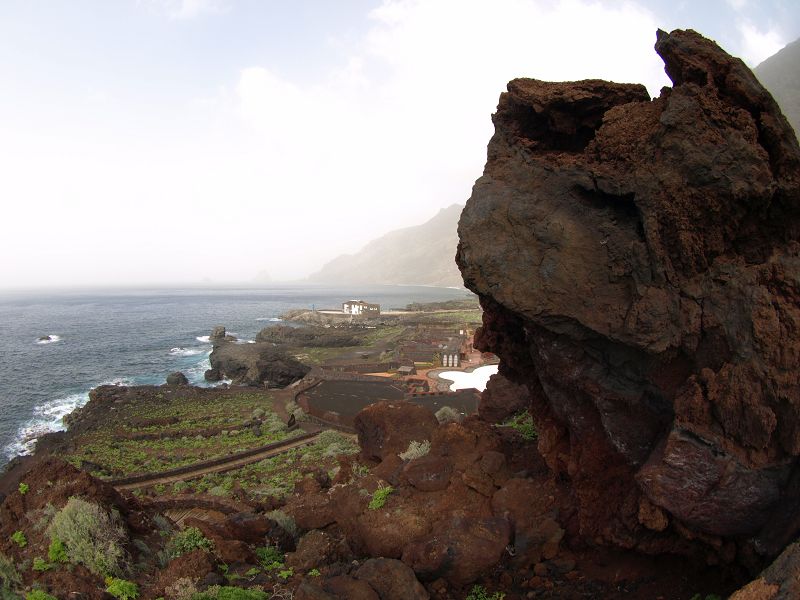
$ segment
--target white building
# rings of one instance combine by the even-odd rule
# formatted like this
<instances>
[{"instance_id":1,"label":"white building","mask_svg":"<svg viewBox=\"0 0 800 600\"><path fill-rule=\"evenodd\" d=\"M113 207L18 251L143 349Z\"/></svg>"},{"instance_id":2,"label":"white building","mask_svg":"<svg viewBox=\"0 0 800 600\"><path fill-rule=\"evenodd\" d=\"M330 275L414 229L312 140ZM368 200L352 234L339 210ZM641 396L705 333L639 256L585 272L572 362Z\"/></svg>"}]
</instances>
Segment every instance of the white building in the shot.
<instances>
[{"instance_id":1,"label":"white building","mask_svg":"<svg viewBox=\"0 0 800 600\"><path fill-rule=\"evenodd\" d=\"M356 315L375 316L380 315L380 305L368 303L362 300L350 300L342 304L342 312L346 314Z\"/></svg>"}]
</instances>

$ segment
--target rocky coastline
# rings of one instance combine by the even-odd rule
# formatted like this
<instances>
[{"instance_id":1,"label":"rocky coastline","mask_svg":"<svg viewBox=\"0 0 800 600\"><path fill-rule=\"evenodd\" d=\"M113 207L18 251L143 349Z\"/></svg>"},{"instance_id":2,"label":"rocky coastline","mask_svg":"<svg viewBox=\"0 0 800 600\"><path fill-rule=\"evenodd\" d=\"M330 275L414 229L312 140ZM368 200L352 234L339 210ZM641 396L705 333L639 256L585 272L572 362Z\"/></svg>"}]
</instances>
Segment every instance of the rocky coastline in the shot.
<instances>
[{"instance_id":1,"label":"rocky coastline","mask_svg":"<svg viewBox=\"0 0 800 600\"><path fill-rule=\"evenodd\" d=\"M301 331L269 329L253 343L240 343L219 326L212 334L210 381L231 379L233 387L193 388L175 372L165 386L102 386L70 420L68 432L42 438L35 456L13 465L0 481L0 594L11 599L36 588L61 598L107 599L115 581L134 586L136 598L175 600L287 600L487 600L601 598L635 600L787 600L800 597L800 159L800 145L776 104L743 63L693 31L658 32L656 48L674 85L652 101L643 86L595 81L553 83L517 78L500 97L487 163L461 216L456 260L467 287L478 295L484 312L474 345L501 358L499 370L482 394L477 414L460 420L405 401L381 401L356 414L353 435L304 421L301 442L293 440L302 411L294 400L308 370L293 345L314 344L321 355L344 348L360 361L371 358L356 342L372 334L311 327ZM155 479L133 492L119 484L120 476L215 461L267 449L264 459L168 485ZM91 522L96 525L83 539L63 523Z\"/></svg>"}]
</instances>

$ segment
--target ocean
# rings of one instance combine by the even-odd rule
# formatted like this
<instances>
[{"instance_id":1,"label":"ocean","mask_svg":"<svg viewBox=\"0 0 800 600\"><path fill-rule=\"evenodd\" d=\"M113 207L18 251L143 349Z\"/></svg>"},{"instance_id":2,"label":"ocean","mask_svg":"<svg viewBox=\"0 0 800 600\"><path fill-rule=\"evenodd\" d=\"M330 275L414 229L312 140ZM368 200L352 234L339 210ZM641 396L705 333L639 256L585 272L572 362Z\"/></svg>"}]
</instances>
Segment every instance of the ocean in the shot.
<instances>
[{"instance_id":1,"label":"ocean","mask_svg":"<svg viewBox=\"0 0 800 600\"><path fill-rule=\"evenodd\" d=\"M410 286L380 286L353 288L278 285L256 289L161 289L52 292L46 293L0 292L0 449L0 465L14 456L31 452L35 436L62 429L62 417L87 402L89 390L101 384L116 383L127 385L162 384L169 373L182 370L194 385L208 385L203 378L211 348L207 337L215 325L225 325L228 332L243 340L252 340L260 329L280 322L280 315L293 308L339 308L344 300L359 299L380 303L383 309L404 308L409 302L429 302L465 298L470 295L466 290ZM42 336L50 336L52 341L39 341Z\"/></svg>"}]
</instances>

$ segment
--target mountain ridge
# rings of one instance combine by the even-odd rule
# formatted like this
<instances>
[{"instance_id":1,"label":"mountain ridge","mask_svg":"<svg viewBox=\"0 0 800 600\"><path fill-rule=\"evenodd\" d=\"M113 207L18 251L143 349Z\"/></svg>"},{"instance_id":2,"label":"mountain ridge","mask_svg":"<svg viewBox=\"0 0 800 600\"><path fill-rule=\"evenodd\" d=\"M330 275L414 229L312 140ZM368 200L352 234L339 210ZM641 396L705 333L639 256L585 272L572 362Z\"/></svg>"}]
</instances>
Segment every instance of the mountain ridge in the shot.
<instances>
[{"instance_id":1,"label":"mountain ridge","mask_svg":"<svg viewBox=\"0 0 800 600\"><path fill-rule=\"evenodd\" d=\"M464 205L455 203L441 210L425 223L391 231L369 242L359 251L353 254L342 254L323 265L321 269L309 276L308 281L316 283L332 282L350 284L427 285L445 287L463 287L463 281L453 258L458 244L457 223Z\"/></svg>"},{"instance_id":2,"label":"mountain ridge","mask_svg":"<svg viewBox=\"0 0 800 600\"><path fill-rule=\"evenodd\" d=\"M771 93L794 130L796 136L800 137L800 39L788 44L778 52L760 63L753 71L759 80Z\"/></svg>"}]
</instances>

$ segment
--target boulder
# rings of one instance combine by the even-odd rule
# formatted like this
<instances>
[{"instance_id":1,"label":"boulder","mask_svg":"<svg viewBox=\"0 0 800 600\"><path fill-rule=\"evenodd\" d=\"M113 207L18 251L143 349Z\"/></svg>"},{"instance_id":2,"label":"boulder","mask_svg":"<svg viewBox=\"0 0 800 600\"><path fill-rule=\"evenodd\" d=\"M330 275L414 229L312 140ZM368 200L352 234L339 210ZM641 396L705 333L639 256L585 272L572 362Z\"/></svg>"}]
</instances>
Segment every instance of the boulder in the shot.
<instances>
[{"instance_id":1,"label":"boulder","mask_svg":"<svg viewBox=\"0 0 800 600\"><path fill-rule=\"evenodd\" d=\"M396 455L407 450L410 442L430 440L439 423L431 411L418 405L406 402L391 402L383 401L366 407L355 416L354 423L363 456L369 459L383 460L390 455Z\"/></svg>"},{"instance_id":2,"label":"boulder","mask_svg":"<svg viewBox=\"0 0 800 600\"><path fill-rule=\"evenodd\" d=\"M511 528L507 519L500 517L481 518L473 517L455 517L437 527L432 535L407 545L402 556L403 562L409 565L421 580L433 580L441 577L456 585L463 585L473 582L500 560L511 539Z\"/></svg>"},{"instance_id":3,"label":"boulder","mask_svg":"<svg viewBox=\"0 0 800 600\"><path fill-rule=\"evenodd\" d=\"M482 419L494 423L499 423L528 408L530 402L528 389L522 384L514 383L499 373L491 376L481 397L478 409L478 413Z\"/></svg>"},{"instance_id":4,"label":"boulder","mask_svg":"<svg viewBox=\"0 0 800 600\"><path fill-rule=\"evenodd\" d=\"M327 578L323 583L324 590L332 594L342 600L379 600L380 598L373 588L365 581L360 580L344 575Z\"/></svg>"},{"instance_id":5,"label":"boulder","mask_svg":"<svg viewBox=\"0 0 800 600\"><path fill-rule=\"evenodd\" d=\"M735 538L751 548L736 555L753 567L776 556L800 531L800 486L792 484L800 475L800 273L800 146L777 105L745 65L694 31L658 32L656 48L674 85L652 101L643 86L591 80L561 84L516 78L500 97L486 166L461 216L457 259L467 287L480 296L484 325L474 336L477 348L499 355L502 375L528 391L510 394L509 406L519 406L526 396L539 429L539 447L549 467L570 484L578 509L576 530L591 540L652 552L686 552L701 545L712 554ZM484 414L498 415L494 388L483 408Z\"/></svg>"},{"instance_id":6,"label":"boulder","mask_svg":"<svg viewBox=\"0 0 800 600\"><path fill-rule=\"evenodd\" d=\"M178 371L172 373L167 376L166 381L166 385L188 385L189 382L186 376L182 372Z\"/></svg>"},{"instance_id":7,"label":"boulder","mask_svg":"<svg viewBox=\"0 0 800 600\"><path fill-rule=\"evenodd\" d=\"M800 542L791 545L757 578L730 596L730 600L789 600L800 598Z\"/></svg>"},{"instance_id":8,"label":"boulder","mask_svg":"<svg viewBox=\"0 0 800 600\"><path fill-rule=\"evenodd\" d=\"M369 584L377 593L381 600L393 600L397 599L412 600L428 600L430 596L416 578L413 571L405 564L398 560L386 558L374 558L366 561L355 573L355 577Z\"/></svg>"},{"instance_id":9,"label":"boulder","mask_svg":"<svg viewBox=\"0 0 800 600\"><path fill-rule=\"evenodd\" d=\"M287 554L286 559L286 565L292 568L304 571L310 570L328 561L334 552L334 543L330 536L324 532L317 530L312 530L300 539L295 552Z\"/></svg>"},{"instance_id":10,"label":"boulder","mask_svg":"<svg viewBox=\"0 0 800 600\"><path fill-rule=\"evenodd\" d=\"M448 485L453 471L453 466L451 462L445 458L436 456L427 455L406 464L403 469L403 473L410 484L420 491L436 491L445 489Z\"/></svg>"}]
</instances>

